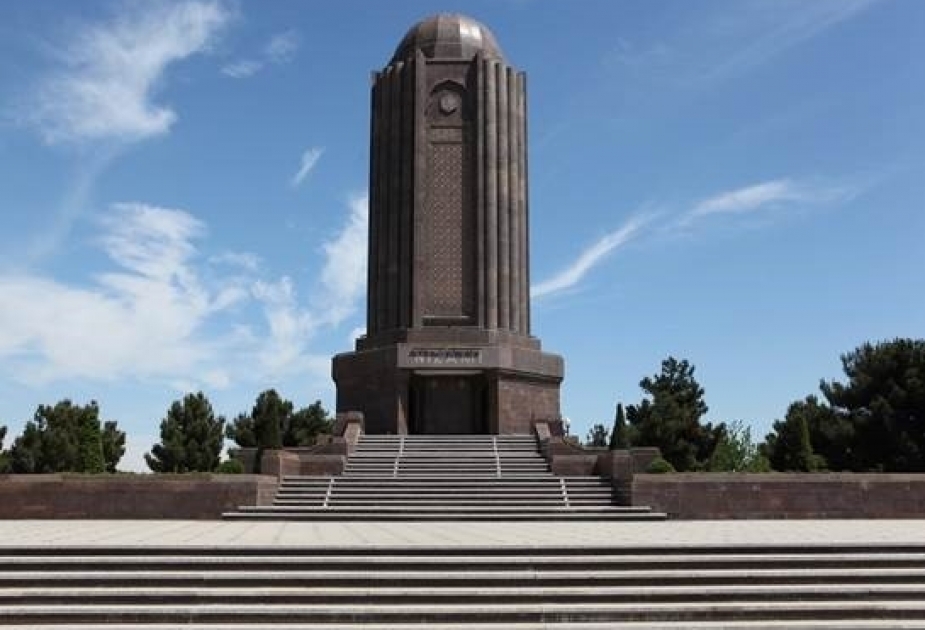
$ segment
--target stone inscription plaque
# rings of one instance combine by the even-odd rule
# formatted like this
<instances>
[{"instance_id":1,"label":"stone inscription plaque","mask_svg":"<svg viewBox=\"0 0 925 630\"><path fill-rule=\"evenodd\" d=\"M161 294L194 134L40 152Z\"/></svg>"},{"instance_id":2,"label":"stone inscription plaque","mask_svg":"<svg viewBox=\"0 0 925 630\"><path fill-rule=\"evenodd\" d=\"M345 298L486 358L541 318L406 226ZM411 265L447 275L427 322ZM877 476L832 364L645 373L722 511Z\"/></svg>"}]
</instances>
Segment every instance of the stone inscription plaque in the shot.
<instances>
[{"instance_id":1,"label":"stone inscription plaque","mask_svg":"<svg viewBox=\"0 0 925 630\"><path fill-rule=\"evenodd\" d=\"M482 365L482 351L477 348L410 348L408 352L408 363L413 366L442 367L477 366Z\"/></svg>"}]
</instances>

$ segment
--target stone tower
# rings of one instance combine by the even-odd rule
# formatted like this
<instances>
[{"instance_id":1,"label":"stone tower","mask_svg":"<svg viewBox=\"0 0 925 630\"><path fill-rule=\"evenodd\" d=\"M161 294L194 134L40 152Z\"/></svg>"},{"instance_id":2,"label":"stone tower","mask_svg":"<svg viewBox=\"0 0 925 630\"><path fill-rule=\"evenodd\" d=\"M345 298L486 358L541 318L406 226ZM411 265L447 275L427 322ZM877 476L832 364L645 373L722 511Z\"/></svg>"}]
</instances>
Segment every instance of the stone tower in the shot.
<instances>
[{"instance_id":1,"label":"stone tower","mask_svg":"<svg viewBox=\"0 0 925 630\"><path fill-rule=\"evenodd\" d=\"M369 433L529 433L533 420L559 418L559 389L564 369L562 357L542 352L539 340L530 334L529 260L525 75L508 65L492 33L484 25L463 16L442 14L420 21L404 36L387 67L373 76L372 99L367 334L357 341L355 351L334 356L332 373L337 386L337 412L362 411Z\"/></svg>"}]
</instances>

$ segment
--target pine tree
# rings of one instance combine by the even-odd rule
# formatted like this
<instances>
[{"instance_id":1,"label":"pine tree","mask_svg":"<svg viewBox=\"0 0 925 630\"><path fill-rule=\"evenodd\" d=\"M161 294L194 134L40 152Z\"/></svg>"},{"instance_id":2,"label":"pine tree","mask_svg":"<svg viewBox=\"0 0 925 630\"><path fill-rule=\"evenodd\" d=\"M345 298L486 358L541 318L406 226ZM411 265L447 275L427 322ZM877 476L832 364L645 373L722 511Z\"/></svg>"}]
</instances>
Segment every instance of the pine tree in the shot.
<instances>
[{"instance_id":1,"label":"pine tree","mask_svg":"<svg viewBox=\"0 0 925 630\"><path fill-rule=\"evenodd\" d=\"M105 471L101 434L100 422L97 414L90 414L84 413L79 416L78 457L79 467L82 472L89 473L101 473Z\"/></svg>"},{"instance_id":2,"label":"pine tree","mask_svg":"<svg viewBox=\"0 0 925 630\"><path fill-rule=\"evenodd\" d=\"M263 392L258 396L251 414L254 421L254 428L257 440L257 447L263 449L281 449L283 428L288 423L293 410L293 404L289 401L281 398L274 388Z\"/></svg>"},{"instance_id":3,"label":"pine tree","mask_svg":"<svg viewBox=\"0 0 925 630\"><path fill-rule=\"evenodd\" d=\"M160 426L161 443L153 445L151 452L144 456L151 471L163 473L209 472L216 470L219 464L223 441L225 420L222 416L215 417L211 404L201 391L196 394L189 394L181 401L173 402Z\"/></svg>"},{"instance_id":4,"label":"pine tree","mask_svg":"<svg viewBox=\"0 0 925 630\"><path fill-rule=\"evenodd\" d=\"M66 399L52 406L39 405L31 421L27 422L22 434L14 441L8 454L8 465L11 471L17 473L40 473L73 472L100 473L108 470L113 472L124 451L114 451L106 458L103 448L107 431L123 435L117 428L117 422L107 421L103 430L100 426L100 411L96 402L92 401L87 405L77 405Z\"/></svg>"},{"instance_id":5,"label":"pine tree","mask_svg":"<svg viewBox=\"0 0 925 630\"><path fill-rule=\"evenodd\" d=\"M259 395L250 414L239 414L227 428L226 435L240 447L265 449L269 448L309 446L314 444L318 434L331 432L332 420L319 399L307 407L295 411L292 401L281 398L275 390L269 389Z\"/></svg>"},{"instance_id":6,"label":"pine tree","mask_svg":"<svg viewBox=\"0 0 925 630\"><path fill-rule=\"evenodd\" d=\"M629 447L628 430L624 410L622 403L617 403L614 424L611 433L609 445L609 450L625 449Z\"/></svg>"},{"instance_id":7,"label":"pine tree","mask_svg":"<svg viewBox=\"0 0 925 630\"><path fill-rule=\"evenodd\" d=\"M650 397L639 404L628 406L626 411L631 443L636 446L654 446L660 449L663 457L678 471L698 470L705 467L725 429L722 424L715 427L708 423L702 425L701 418L709 411L704 399L704 391L694 377L695 368L687 361L668 357L662 364L660 374L642 379L640 386Z\"/></svg>"},{"instance_id":8,"label":"pine tree","mask_svg":"<svg viewBox=\"0 0 925 630\"><path fill-rule=\"evenodd\" d=\"M766 437L765 444L760 448L774 470L783 471L809 472L819 470L826 467L825 459L814 453L810 426L821 414L829 413L827 408L820 406L816 397L810 396L806 400L796 402L790 405L784 420L773 423L773 432Z\"/></svg>"},{"instance_id":9,"label":"pine tree","mask_svg":"<svg viewBox=\"0 0 925 630\"><path fill-rule=\"evenodd\" d=\"M314 444L319 434L332 432L332 420L320 400L316 400L314 403L291 414L289 421L284 428L283 439L284 446L296 447L301 446L310 446Z\"/></svg>"},{"instance_id":10,"label":"pine tree","mask_svg":"<svg viewBox=\"0 0 925 630\"><path fill-rule=\"evenodd\" d=\"M10 472L10 468L9 453L3 449L3 442L7 433L7 427L0 425L0 474L4 474Z\"/></svg>"},{"instance_id":11,"label":"pine tree","mask_svg":"<svg viewBox=\"0 0 925 630\"><path fill-rule=\"evenodd\" d=\"M102 451L106 472L115 473L117 469L117 464L121 459L125 452L126 434L118 429L116 422L110 421L105 421L101 435L101 441Z\"/></svg>"},{"instance_id":12,"label":"pine tree","mask_svg":"<svg viewBox=\"0 0 925 630\"><path fill-rule=\"evenodd\" d=\"M837 424L833 428L841 431L836 437L849 439L851 457L843 467L855 470L877 470L903 472L925 472L925 339L898 338L890 341L864 344L841 357L843 369L848 379L846 383L822 382L821 387L823 394L836 415L850 426L850 436L843 435L844 427Z\"/></svg>"}]
</instances>

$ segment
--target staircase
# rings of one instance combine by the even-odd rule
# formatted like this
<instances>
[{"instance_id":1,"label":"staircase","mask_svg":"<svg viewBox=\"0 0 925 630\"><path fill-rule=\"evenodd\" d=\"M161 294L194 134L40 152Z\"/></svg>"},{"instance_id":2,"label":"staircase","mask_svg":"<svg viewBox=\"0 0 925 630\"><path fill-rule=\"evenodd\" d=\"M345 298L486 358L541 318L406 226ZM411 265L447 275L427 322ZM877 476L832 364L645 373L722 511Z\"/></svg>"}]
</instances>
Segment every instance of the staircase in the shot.
<instances>
[{"instance_id":1,"label":"staircase","mask_svg":"<svg viewBox=\"0 0 925 630\"><path fill-rule=\"evenodd\" d=\"M274 628L396 630L600 630L617 627L648 628L802 629L925 628L925 546L878 547L845 545L716 547L493 547L487 542L477 547L358 546L342 548L216 546L202 547L25 546L0 548L0 625L35 630L194 628L201 629L270 630Z\"/></svg>"},{"instance_id":2,"label":"staircase","mask_svg":"<svg viewBox=\"0 0 925 630\"><path fill-rule=\"evenodd\" d=\"M229 519L356 520L536 520L578 519L591 520L663 520L665 516L643 507L616 505L611 481L597 477L561 477L553 475L531 436L390 436L366 435L360 439L341 476L318 477L296 476L283 478L272 506L245 506L222 517Z\"/></svg>"}]
</instances>

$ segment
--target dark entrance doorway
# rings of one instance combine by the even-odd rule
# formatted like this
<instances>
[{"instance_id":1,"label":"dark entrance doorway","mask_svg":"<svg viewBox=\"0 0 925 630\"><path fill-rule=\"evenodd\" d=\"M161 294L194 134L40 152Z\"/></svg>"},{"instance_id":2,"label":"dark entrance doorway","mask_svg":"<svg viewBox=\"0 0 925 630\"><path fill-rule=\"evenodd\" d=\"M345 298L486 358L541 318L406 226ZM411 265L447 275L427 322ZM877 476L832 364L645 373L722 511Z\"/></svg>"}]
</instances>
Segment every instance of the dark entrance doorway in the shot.
<instances>
[{"instance_id":1,"label":"dark entrance doorway","mask_svg":"<svg viewBox=\"0 0 925 630\"><path fill-rule=\"evenodd\" d=\"M409 429L412 434L487 434L487 390L484 377L480 375L454 375L424 376L416 375L411 378L410 415Z\"/></svg>"}]
</instances>

